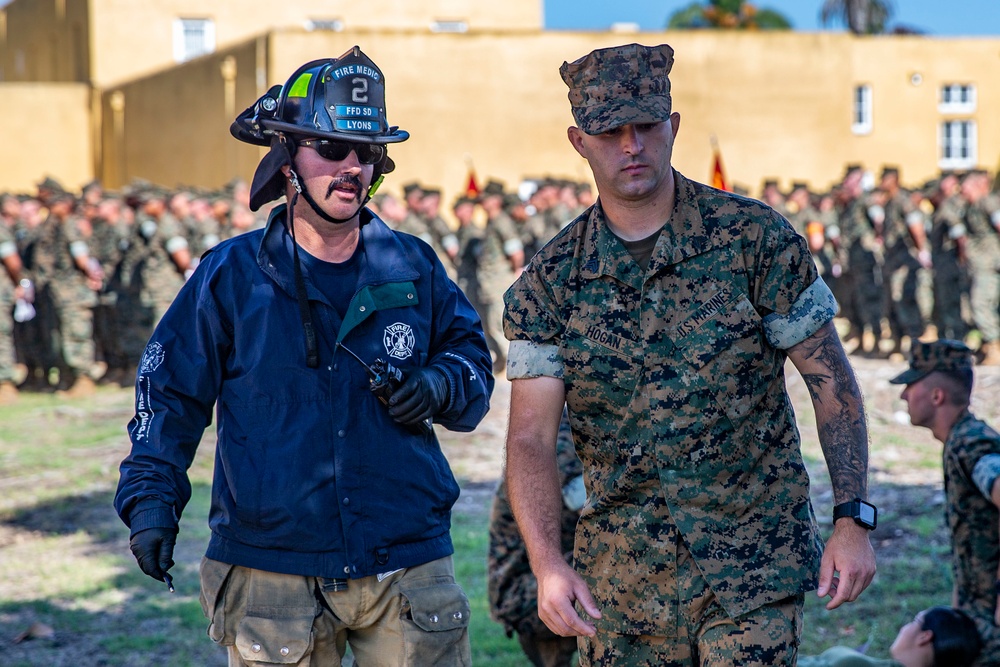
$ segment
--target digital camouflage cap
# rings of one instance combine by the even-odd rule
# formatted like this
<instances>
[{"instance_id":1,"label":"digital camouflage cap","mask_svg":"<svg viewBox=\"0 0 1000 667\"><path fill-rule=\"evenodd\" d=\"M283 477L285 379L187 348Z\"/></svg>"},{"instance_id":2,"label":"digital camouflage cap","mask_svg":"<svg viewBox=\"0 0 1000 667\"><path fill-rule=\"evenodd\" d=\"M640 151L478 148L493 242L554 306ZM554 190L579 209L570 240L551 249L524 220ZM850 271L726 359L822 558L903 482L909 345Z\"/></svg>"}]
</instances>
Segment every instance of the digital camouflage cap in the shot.
<instances>
[{"instance_id":1,"label":"digital camouflage cap","mask_svg":"<svg viewBox=\"0 0 1000 667\"><path fill-rule=\"evenodd\" d=\"M572 63L564 62L559 71L569 90L568 95L577 126L589 135L599 134L627 124L660 122L669 119L671 112L671 102L669 74L673 63L673 49L665 44L652 47L632 44L595 50Z\"/></svg>"},{"instance_id":2,"label":"digital camouflage cap","mask_svg":"<svg viewBox=\"0 0 1000 667\"><path fill-rule=\"evenodd\" d=\"M963 342L947 339L941 339L936 341L927 343L915 341L912 346L910 365L908 369L889 381L894 384L911 384L936 371L959 375L964 378L972 375L973 361L972 351Z\"/></svg>"}]
</instances>

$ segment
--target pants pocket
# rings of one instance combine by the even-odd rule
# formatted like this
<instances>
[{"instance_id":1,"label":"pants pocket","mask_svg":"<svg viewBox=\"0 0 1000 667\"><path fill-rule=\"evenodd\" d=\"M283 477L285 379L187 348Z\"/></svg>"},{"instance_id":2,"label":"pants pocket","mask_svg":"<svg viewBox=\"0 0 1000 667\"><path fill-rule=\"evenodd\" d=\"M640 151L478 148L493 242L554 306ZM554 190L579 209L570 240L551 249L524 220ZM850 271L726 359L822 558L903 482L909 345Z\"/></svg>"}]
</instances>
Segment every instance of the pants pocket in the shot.
<instances>
[{"instance_id":1,"label":"pants pocket","mask_svg":"<svg viewBox=\"0 0 1000 667\"><path fill-rule=\"evenodd\" d=\"M244 662L249 665L264 664L296 664L302 667L309 667L311 660L308 656L312 653L314 615L272 618L247 615L243 618L238 627L235 646Z\"/></svg>"},{"instance_id":2,"label":"pants pocket","mask_svg":"<svg viewBox=\"0 0 1000 667\"><path fill-rule=\"evenodd\" d=\"M225 643L225 622L226 614L225 595L230 573L234 567L230 564L224 563L203 557L200 566L200 602L204 614L210 622L208 634L212 640L218 643L232 644L232 639Z\"/></svg>"},{"instance_id":3,"label":"pants pocket","mask_svg":"<svg viewBox=\"0 0 1000 667\"><path fill-rule=\"evenodd\" d=\"M401 621L405 655L405 666L466 667L471 664L471 652L468 635L470 608L468 600L460 586L449 577L434 578L400 582L399 591L402 598Z\"/></svg>"}]
</instances>

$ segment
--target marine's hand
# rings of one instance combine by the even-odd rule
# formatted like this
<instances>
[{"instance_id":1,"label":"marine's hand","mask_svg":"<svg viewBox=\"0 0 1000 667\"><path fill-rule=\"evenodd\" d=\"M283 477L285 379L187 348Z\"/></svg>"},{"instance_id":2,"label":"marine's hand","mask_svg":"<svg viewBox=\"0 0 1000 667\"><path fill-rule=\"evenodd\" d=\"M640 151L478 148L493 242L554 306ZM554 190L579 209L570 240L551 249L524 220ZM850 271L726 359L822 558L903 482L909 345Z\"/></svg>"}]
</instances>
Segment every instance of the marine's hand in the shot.
<instances>
[{"instance_id":1,"label":"marine's hand","mask_svg":"<svg viewBox=\"0 0 1000 667\"><path fill-rule=\"evenodd\" d=\"M830 596L831 600L827 603L826 608L832 610L844 603L855 601L870 584L876 572L875 555L869 539L869 531L848 518L836 521L833 534L828 541L822 557L819 582L818 597Z\"/></svg>"},{"instance_id":2,"label":"marine's hand","mask_svg":"<svg viewBox=\"0 0 1000 667\"><path fill-rule=\"evenodd\" d=\"M388 403L388 412L395 421L407 425L412 425L434 416L448 400L448 382L443 372L432 367L409 369L403 383L393 394Z\"/></svg>"},{"instance_id":3,"label":"marine's hand","mask_svg":"<svg viewBox=\"0 0 1000 667\"><path fill-rule=\"evenodd\" d=\"M555 634L566 637L583 635L594 636L596 627L580 618L574 606L574 602L579 602L585 612L593 618L600 618L601 615L585 583L572 567L561 560L551 568L535 572L538 583L538 612L541 619Z\"/></svg>"},{"instance_id":4,"label":"marine's hand","mask_svg":"<svg viewBox=\"0 0 1000 667\"><path fill-rule=\"evenodd\" d=\"M150 577L160 581L164 581L164 575L174 564L172 556L176 540L176 528L158 528L145 529L133 535L130 540L130 548L141 570Z\"/></svg>"}]
</instances>

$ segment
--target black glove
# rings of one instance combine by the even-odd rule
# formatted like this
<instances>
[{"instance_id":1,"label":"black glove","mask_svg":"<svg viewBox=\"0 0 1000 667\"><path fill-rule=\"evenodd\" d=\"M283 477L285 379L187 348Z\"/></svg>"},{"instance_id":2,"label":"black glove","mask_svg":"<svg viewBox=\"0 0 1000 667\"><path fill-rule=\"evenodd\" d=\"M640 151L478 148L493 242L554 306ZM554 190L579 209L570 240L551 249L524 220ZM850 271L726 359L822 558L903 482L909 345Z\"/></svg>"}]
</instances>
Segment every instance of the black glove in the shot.
<instances>
[{"instance_id":1,"label":"black glove","mask_svg":"<svg viewBox=\"0 0 1000 667\"><path fill-rule=\"evenodd\" d=\"M143 530L133 535L130 539L130 548L142 571L149 576L160 581L164 581L164 575L174 564L172 556L176 540L177 529L156 527Z\"/></svg>"},{"instance_id":2,"label":"black glove","mask_svg":"<svg viewBox=\"0 0 1000 667\"><path fill-rule=\"evenodd\" d=\"M432 367L410 369L403 383L393 394L388 403L388 412L395 421L407 425L413 425L432 417L444 406L448 399L448 382L444 373Z\"/></svg>"}]
</instances>

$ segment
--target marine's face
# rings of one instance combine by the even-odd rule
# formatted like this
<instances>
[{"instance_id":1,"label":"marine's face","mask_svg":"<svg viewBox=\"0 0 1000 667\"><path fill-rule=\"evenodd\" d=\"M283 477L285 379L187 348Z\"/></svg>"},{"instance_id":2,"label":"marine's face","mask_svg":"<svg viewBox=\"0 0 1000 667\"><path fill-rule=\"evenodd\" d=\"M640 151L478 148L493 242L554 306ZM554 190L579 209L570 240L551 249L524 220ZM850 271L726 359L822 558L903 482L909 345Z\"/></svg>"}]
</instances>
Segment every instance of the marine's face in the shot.
<instances>
[{"instance_id":1,"label":"marine's face","mask_svg":"<svg viewBox=\"0 0 1000 667\"><path fill-rule=\"evenodd\" d=\"M901 627L893 643L890 648L890 653L894 658L903 654L910 654L915 649L925 643L920 641L921 636L925 631L923 627L923 623L924 611L921 611L908 623Z\"/></svg>"},{"instance_id":2,"label":"marine's face","mask_svg":"<svg viewBox=\"0 0 1000 667\"><path fill-rule=\"evenodd\" d=\"M679 114L674 112L668 121L654 123L628 124L597 135L590 135L575 127L569 128L569 137L576 150L589 162L602 197L616 199L623 202L638 202L656 194L670 176L672 151L680 120Z\"/></svg>"},{"instance_id":3,"label":"marine's face","mask_svg":"<svg viewBox=\"0 0 1000 667\"><path fill-rule=\"evenodd\" d=\"M928 375L906 386L901 395L902 400L906 401L911 424L915 426L930 427L936 409L933 400L934 384L928 381Z\"/></svg>"}]
</instances>

